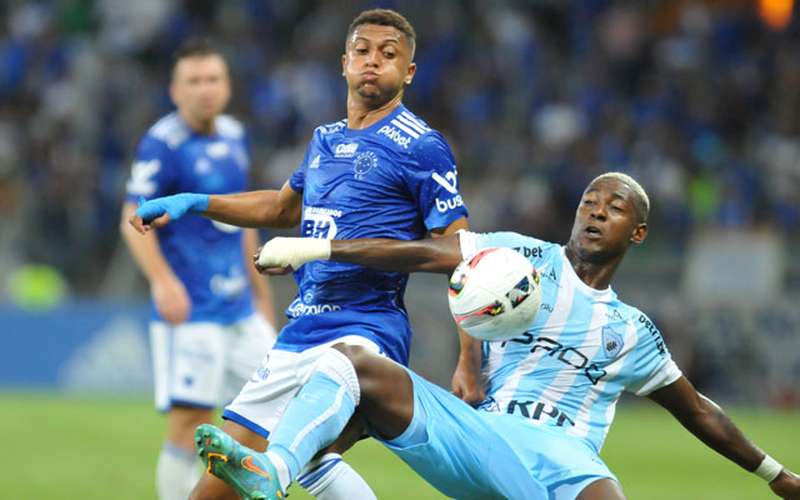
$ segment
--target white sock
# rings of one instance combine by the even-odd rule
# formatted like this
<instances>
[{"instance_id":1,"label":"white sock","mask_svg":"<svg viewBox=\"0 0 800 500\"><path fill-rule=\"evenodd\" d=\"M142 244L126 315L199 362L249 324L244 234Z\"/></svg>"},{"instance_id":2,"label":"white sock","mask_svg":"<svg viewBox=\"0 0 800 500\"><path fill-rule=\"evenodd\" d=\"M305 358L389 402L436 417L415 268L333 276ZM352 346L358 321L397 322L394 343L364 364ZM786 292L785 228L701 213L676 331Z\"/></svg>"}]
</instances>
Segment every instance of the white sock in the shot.
<instances>
[{"instance_id":1,"label":"white sock","mask_svg":"<svg viewBox=\"0 0 800 500\"><path fill-rule=\"evenodd\" d=\"M199 479L201 472L198 459L193 452L182 449L170 443L165 443L158 458L156 473L156 484L159 500L186 500Z\"/></svg>"},{"instance_id":2,"label":"white sock","mask_svg":"<svg viewBox=\"0 0 800 500\"><path fill-rule=\"evenodd\" d=\"M276 470L281 488L285 493L291 482L291 477L288 466L284 460L279 454L272 452L268 450L265 452L268 458L276 469Z\"/></svg>"},{"instance_id":3,"label":"white sock","mask_svg":"<svg viewBox=\"0 0 800 500\"><path fill-rule=\"evenodd\" d=\"M376 496L364 479L336 453L328 453L317 459L310 462L297 479L298 483L310 494L320 500L348 500L352 499L365 500L377 500Z\"/></svg>"}]
</instances>

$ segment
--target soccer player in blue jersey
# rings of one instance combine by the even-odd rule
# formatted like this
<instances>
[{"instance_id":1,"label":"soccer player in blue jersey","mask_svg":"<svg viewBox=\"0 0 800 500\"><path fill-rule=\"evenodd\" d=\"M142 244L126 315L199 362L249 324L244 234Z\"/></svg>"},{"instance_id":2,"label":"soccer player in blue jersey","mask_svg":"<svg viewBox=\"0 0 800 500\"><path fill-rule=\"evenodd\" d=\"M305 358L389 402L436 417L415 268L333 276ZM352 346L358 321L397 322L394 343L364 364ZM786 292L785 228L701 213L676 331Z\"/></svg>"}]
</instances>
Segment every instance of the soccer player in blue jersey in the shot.
<instances>
[{"instance_id":1,"label":"soccer player in blue jersey","mask_svg":"<svg viewBox=\"0 0 800 500\"><path fill-rule=\"evenodd\" d=\"M626 391L652 399L673 414L686 429L723 456L766 480L774 493L785 498L800 499L800 479L750 442L715 403L698 393L674 363L657 328L643 312L619 300L609 283L630 246L642 243L647 235L648 197L640 185L626 174L608 173L593 180L582 195L569 241L565 246L514 233L464 233L440 239L409 242L374 239L326 242L293 238L271 240L261 251L257 263L267 268L296 267L318 259L355 263L379 269L407 272L421 271L450 273L460 261L487 247L510 247L530 259L541 275L542 305L528 329L509 342L484 342L483 353L488 398L477 410L405 368L364 348L338 344L319 357L315 370L273 431L271 449L264 455L245 448L218 429L206 425L198 429L200 453L214 473L235 485L245 498L280 498L290 481L317 450L335 437L357 408L372 434L448 497L483 499L624 499L620 485L599 456L620 395Z\"/></svg>"},{"instance_id":2,"label":"soccer player in blue jersey","mask_svg":"<svg viewBox=\"0 0 800 500\"><path fill-rule=\"evenodd\" d=\"M403 105L404 88L412 82L416 68L413 59L416 34L407 20L394 11L380 9L362 12L350 25L341 66L348 85L347 119L316 128L300 166L280 191L261 191L221 196L192 193L151 200L139 207L131 223L140 230L162 226L190 211L224 223L247 227L293 227L299 223L301 235L319 240L377 237L411 240L452 233L466 227L467 210L458 191L456 164L446 139ZM224 413L226 431L252 448L265 450L267 440L287 405L308 378L320 355L336 343L360 346L402 364L407 364L411 332L403 301L407 273L378 271L351 264L317 261L295 269L298 294L287 310L288 322L263 364ZM297 482L319 498L375 498L364 482L334 453L327 453L311 464ZM236 498L236 492L209 474L199 482L193 498ZM334 449L340 451L348 446L347 441Z\"/></svg>"},{"instance_id":3,"label":"soccer player in blue jersey","mask_svg":"<svg viewBox=\"0 0 800 500\"><path fill-rule=\"evenodd\" d=\"M153 125L139 142L127 190L127 200L122 211L122 234L137 263L149 281L154 308L150 327L157 408L167 413L167 437L157 463L156 484L161 500L185 500L200 476L200 468L194 453L193 433L198 424L212 421L214 407L229 402L246 382L276 338L271 291L263 277L254 272L248 258L258 246L256 230L246 230L196 217L188 217L143 239L127 223L140 198L149 199L186 190L210 193L230 193L245 190L248 181L249 157L243 125L223 112L230 95L229 71L221 54L205 39L189 39L176 51L170 92L177 109Z\"/></svg>"}]
</instances>

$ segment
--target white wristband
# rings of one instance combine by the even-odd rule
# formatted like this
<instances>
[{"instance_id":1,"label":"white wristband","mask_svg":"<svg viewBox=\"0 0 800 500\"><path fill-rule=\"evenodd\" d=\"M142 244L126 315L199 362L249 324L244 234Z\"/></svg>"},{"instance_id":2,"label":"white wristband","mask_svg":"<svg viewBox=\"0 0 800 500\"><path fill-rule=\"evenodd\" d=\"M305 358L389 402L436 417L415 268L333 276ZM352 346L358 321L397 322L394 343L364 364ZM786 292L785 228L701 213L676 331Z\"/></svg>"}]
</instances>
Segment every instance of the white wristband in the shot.
<instances>
[{"instance_id":1,"label":"white wristband","mask_svg":"<svg viewBox=\"0 0 800 500\"><path fill-rule=\"evenodd\" d=\"M765 455L765 456L761 463L754 472L754 474L768 482L768 483L772 481L780 474L783 469L783 466L769 455Z\"/></svg>"},{"instance_id":2,"label":"white wristband","mask_svg":"<svg viewBox=\"0 0 800 500\"><path fill-rule=\"evenodd\" d=\"M308 261L319 260L329 259L331 252L331 245L330 240L311 238L277 237L264 244L259 254L258 264L263 267L281 267L290 266L296 270Z\"/></svg>"}]
</instances>

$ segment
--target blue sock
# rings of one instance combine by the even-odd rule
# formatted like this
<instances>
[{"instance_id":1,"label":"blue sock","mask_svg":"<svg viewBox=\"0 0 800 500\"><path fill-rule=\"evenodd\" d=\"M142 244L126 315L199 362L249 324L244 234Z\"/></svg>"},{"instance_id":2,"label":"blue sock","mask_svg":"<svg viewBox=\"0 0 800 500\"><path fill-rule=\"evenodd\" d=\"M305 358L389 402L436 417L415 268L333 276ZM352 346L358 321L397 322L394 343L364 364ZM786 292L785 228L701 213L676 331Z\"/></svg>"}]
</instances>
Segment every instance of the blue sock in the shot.
<instances>
[{"instance_id":1,"label":"blue sock","mask_svg":"<svg viewBox=\"0 0 800 500\"><path fill-rule=\"evenodd\" d=\"M270 444L268 450L278 455L286 464L289 470L290 481L295 479L301 471L319 451L331 444L339 435L353 414L360 398L360 391L355 371L349 359L338 351L332 349L321 358L316 371L290 403L276 428L269 438Z\"/></svg>"}]
</instances>

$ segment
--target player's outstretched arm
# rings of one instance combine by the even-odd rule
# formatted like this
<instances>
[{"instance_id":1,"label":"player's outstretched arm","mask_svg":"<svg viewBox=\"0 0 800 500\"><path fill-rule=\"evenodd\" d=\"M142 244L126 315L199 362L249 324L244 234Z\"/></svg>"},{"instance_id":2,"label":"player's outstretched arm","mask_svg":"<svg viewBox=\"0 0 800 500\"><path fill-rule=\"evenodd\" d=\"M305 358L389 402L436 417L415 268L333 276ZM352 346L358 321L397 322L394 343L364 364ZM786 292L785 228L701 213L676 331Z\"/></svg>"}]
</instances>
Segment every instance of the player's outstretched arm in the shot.
<instances>
[{"instance_id":1,"label":"player's outstretched arm","mask_svg":"<svg viewBox=\"0 0 800 500\"><path fill-rule=\"evenodd\" d=\"M299 223L303 195L293 190L287 182L280 190L264 190L222 195L212 195L185 193L153 199L141 204L129 222L139 232L143 234L151 229L162 227L188 213L196 213L215 220L240 227L293 227Z\"/></svg>"},{"instance_id":2,"label":"player's outstretched arm","mask_svg":"<svg viewBox=\"0 0 800 500\"><path fill-rule=\"evenodd\" d=\"M698 392L685 376L675 382L650 394L650 398L666 409L689 431L711 448L748 471L753 472L768 481L772 491L786 499L800 499L800 481L796 475L784 468L761 450L745 436L718 405Z\"/></svg>"},{"instance_id":3,"label":"player's outstretched arm","mask_svg":"<svg viewBox=\"0 0 800 500\"><path fill-rule=\"evenodd\" d=\"M387 271L451 273L461 260L460 245L458 235L450 235L432 239L409 241L381 239L327 240L312 238L274 238L265 244L258 254L254 256L255 265L261 272L290 267L295 269L312 260L329 260L353 263Z\"/></svg>"}]
</instances>

